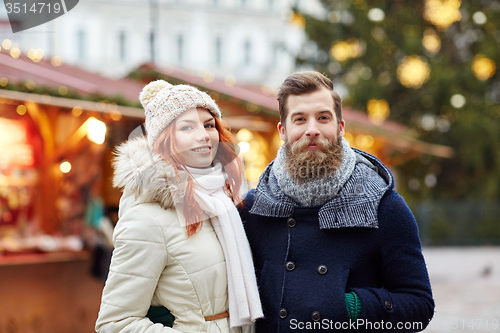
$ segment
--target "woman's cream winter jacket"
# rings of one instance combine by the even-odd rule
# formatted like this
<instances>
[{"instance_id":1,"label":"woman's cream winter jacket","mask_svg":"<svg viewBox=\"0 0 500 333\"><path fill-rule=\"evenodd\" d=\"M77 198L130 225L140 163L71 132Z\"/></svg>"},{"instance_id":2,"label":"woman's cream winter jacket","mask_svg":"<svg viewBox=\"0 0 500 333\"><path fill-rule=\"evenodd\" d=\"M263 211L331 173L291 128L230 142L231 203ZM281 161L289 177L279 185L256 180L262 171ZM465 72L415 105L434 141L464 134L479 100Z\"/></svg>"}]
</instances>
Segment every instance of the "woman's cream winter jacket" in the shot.
<instances>
[{"instance_id":1,"label":"woman's cream winter jacket","mask_svg":"<svg viewBox=\"0 0 500 333\"><path fill-rule=\"evenodd\" d=\"M120 203L120 218L114 232L114 250L108 278L103 292L101 306L95 330L100 333L131 332L165 333L172 332L231 332L228 318L205 322L205 317L219 314L228 310L227 282L225 258L221 246L209 220L205 220L201 229L188 239L185 227L179 222L174 204L182 201L184 188L171 167L157 155L150 152L146 139L138 138L127 142L119 147L115 165L114 185L124 188L124 195ZM174 327L170 328L155 324L145 317L150 305L167 307L175 317Z\"/></svg>"}]
</instances>

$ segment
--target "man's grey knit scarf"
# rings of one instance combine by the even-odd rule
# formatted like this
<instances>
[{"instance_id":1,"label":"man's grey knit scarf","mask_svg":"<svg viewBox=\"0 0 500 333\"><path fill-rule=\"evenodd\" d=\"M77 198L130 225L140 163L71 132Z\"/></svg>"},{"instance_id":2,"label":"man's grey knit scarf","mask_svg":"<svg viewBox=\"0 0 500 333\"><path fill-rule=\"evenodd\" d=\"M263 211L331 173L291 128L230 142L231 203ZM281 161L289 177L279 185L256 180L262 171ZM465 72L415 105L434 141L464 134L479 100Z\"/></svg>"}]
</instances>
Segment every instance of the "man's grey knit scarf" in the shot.
<instances>
[{"instance_id":1,"label":"man's grey knit scarf","mask_svg":"<svg viewBox=\"0 0 500 333\"><path fill-rule=\"evenodd\" d=\"M356 154L350 147L348 142L342 137L342 148L343 158L340 168L331 176L327 178L314 178L300 184L290 177L285 167L286 152L283 145L279 150L277 156L272 167L272 171L277 179L278 185L285 195L294 200L299 206L306 207L314 207L321 206L336 196L353 173L356 162Z\"/></svg>"}]
</instances>

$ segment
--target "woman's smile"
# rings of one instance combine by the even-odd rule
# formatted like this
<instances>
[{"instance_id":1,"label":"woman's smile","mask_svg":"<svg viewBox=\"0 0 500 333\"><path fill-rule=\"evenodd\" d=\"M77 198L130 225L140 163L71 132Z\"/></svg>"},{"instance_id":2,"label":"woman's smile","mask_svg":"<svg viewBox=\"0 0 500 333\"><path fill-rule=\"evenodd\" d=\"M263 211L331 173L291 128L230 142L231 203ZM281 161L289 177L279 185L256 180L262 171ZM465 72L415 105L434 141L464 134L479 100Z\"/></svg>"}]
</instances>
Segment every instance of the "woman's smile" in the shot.
<instances>
[{"instance_id":1,"label":"woman's smile","mask_svg":"<svg viewBox=\"0 0 500 333\"><path fill-rule=\"evenodd\" d=\"M192 149L193 152L204 154L210 154L211 150L211 147L209 146L202 146L204 147L200 147Z\"/></svg>"}]
</instances>

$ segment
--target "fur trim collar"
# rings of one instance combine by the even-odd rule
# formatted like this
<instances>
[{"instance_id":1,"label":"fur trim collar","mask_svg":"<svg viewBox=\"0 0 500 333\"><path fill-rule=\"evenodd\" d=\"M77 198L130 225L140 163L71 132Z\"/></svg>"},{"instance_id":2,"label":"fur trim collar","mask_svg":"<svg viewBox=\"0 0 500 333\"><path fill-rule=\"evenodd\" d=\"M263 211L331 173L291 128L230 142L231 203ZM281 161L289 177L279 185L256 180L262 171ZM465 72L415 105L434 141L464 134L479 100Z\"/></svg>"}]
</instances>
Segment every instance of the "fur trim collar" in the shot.
<instances>
[{"instance_id":1,"label":"fur trim collar","mask_svg":"<svg viewBox=\"0 0 500 333\"><path fill-rule=\"evenodd\" d=\"M187 181L189 174L184 171L180 171L181 181L177 176L173 167L161 159L159 155L152 152L149 147L147 139L141 136L121 144L115 150L115 157L113 161L114 172L113 183L114 187L122 188L127 195L135 195L135 201L133 205L143 203L158 203L162 208L166 209L173 208L175 203L180 203L184 197Z\"/></svg>"}]
</instances>

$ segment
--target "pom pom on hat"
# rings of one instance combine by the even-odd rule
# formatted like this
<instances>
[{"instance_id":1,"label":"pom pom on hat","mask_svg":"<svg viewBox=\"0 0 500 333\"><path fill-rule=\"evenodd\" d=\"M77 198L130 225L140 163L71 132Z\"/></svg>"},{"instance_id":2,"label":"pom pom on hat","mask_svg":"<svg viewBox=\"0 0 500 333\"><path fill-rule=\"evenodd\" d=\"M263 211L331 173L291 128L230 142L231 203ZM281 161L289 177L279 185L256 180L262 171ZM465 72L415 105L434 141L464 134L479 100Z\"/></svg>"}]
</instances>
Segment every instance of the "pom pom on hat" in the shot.
<instances>
[{"instance_id":1,"label":"pom pom on hat","mask_svg":"<svg viewBox=\"0 0 500 333\"><path fill-rule=\"evenodd\" d=\"M157 94L160 91L165 88L171 88L173 85L163 80L158 80L156 81L150 82L149 84L144 87L140 94L139 98L141 103L144 108L148 107L147 106L153 99Z\"/></svg>"},{"instance_id":2,"label":"pom pom on hat","mask_svg":"<svg viewBox=\"0 0 500 333\"><path fill-rule=\"evenodd\" d=\"M145 86L140 94L139 98L145 110L145 125L149 144L152 149L155 143L162 131L168 127L177 116L190 109L201 108L208 110L215 117L220 118L221 114L219 108L213 99L206 93L190 85L173 85L163 80L158 80L152 82Z\"/></svg>"}]
</instances>

